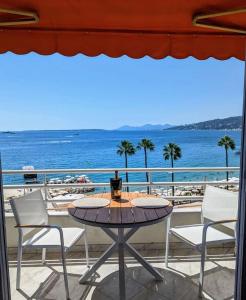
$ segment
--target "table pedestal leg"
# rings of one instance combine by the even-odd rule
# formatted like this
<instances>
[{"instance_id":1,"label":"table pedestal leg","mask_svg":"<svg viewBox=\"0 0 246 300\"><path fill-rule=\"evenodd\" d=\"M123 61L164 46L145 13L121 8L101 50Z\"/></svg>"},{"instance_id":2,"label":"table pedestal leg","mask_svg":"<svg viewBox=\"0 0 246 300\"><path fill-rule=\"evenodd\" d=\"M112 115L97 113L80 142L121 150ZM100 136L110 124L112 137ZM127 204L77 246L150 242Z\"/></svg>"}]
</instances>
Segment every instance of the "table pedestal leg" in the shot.
<instances>
[{"instance_id":1,"label":"table pedestal leg","mask_svg":"<svg viewBox=\"0 0 246 300\"><path fill-rule=\"evenodd\" d=\"M118 248L119 266L119 284L120 300L125 300L126 298L125 279L125 271L124 252L124 230L123 228L119 228L118 231Z\"/></svg>"},{"instance_id":2,"label":"table pedestal leg","mask_svg":"<svg viewBox=\"0 0 246 300\"><path fill-rule=\"evenodd\" d=\"M83 274L79 280L79 283L83 283L95 273L100 266L109 258L116 249L118 243L113 243L108 249L97 261L85 274Z\"/></svg>"},{"instance_id":3,"label":"table pedestal leg","mask_svg":"<svg viewBox=\"0 0 246 300\"><path fill-rule=\"evenodd\" d=\"M136 232L138 228L133 228L129 230L125 235L124 232L124 228L118 228L118 236L111 230L107 228L101 228L107 234L115 241L90 269L80 278L79 283L83 283L96 272L99 267L111 256L114 251L118 249L119 267L119 280L120 296L120 300L126 300L125 279L125 267L124 254L124 250L126 250L145 268L158 280L163 280L163 276L144 259L132 246L127 243L127 240Z\"/></svg>"},{"instance_id":4,"label":"table pedestal leg","mask_svg":"<svg viewBox=\"0 0 246 300\"><path fill-rule=\"evenodd\" d=\"M132 246L127 243L125 243L125 249L145 268L157 279L155 280L163 280L163 276L154 268L135 250Z\"/></svg>"}]
</instances>

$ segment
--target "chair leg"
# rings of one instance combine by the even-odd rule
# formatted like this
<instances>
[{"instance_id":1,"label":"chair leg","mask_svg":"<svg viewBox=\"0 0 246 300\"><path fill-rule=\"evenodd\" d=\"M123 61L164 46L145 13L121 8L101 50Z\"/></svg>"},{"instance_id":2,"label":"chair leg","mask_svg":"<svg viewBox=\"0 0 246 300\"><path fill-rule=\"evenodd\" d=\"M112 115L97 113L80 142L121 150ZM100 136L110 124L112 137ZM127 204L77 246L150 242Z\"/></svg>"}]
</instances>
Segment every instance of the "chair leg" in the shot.
<instances>
[{"instance_id":1,"label":"chair leg","mask_svg":"<svg viewBox=\"0 0 246 300\"><path fill-rule=\"evenodd\" d=\"M165 260L165 267L168 268L168 256L169 252L168 254L169 250L169 236L170 232L169 234L170 226L170 217L168 217L166 221L166 245Z\"/></svg>"},{"instance_id":2,"label":"chair leg","mask_svg":"<svg viewBox=\"0 0 246 300\"><path fill-rule=\"evenodd\" d=\"M89 261L89 254L88 247L87 236L86 229L85 227L84 238L85 249L86 259L86 264L89 269L90 264Z\"/></svg>"},{"instance_id":3,"label":"chair leg","mask_svg":"<svg viewBox=\"0 0 246 300\"><path fill-rule=\"evenodd\" d=\"M207 244L203 244L201 250L201 259L200 272L199 289L199 297L202 298L203 289L204 277L205 261L207 252L206 245Z\"/></svg>"},{"instance_id":4,"label":"chair leg","mask_svg":"<svg viewBox=\"0 0 246 300\"><path fill-rule=\"evenodd\" d=\"M20 239L18 243L18 247L17 264L17 272L16 285L16 289L19 290L20 290L21 273L21 269L22 255L23 250L22 248L21 241Z\"/></svg>"},{"instance_id":5,"label":"chair leg","mask_svg":"<svg viewBox=\"0 0 246 300\"><path fill-rule=\"evenodd\" d=\"M64 276L64 280L66 295L66 299L69 300L70 300L69 291L68 281L67 272L65 257L65 253L64 248L65 247L61 246L61 254L63 269Z\"/></svg>"},{"instance_id":6,"label":"chair leg","mask_svg":"<svg viewBox=\"0 0 246 300\"><path fill-rule=\"evenodd\" d=\"M42 264L45 264L46 260L46 248L43 248L42 251Z\"/></svg>"}]
</instances>

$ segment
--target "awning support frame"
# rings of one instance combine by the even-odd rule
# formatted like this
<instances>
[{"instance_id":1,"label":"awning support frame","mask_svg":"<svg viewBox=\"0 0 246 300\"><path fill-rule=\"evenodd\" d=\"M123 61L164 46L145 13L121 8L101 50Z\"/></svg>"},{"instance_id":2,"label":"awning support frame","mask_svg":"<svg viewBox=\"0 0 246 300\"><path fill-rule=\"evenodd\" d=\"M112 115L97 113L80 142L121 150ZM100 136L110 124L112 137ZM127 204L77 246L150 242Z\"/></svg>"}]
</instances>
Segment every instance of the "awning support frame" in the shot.
<instances>
[{"instance_id":1,"label":"awning support frame","mask_svg":"<svg viewBox=\"0 0 246 300\"><path fill-rule=\"evenodd\" d=\"M246 13L246 8L241 8L243 9L237 9L229 10L221 12L214 13L208 14L203 14L197 15L193 17L192 24L197 27L207 28L211 29L220 30L228 32L230 32L242 34L246 34L246 29L234 28L235 27L226 26L215 24L210 23L210 24L202 22L201 20L207 20L213 18L222 16L233 15L237 14Z\"/></svg>"},{"instance_id":2,"label":"awning support frame","mask_svg":"<svg viewBox=\"0 0 246 300\"><path fill-rule=\"evenodd\" d=\"M6 9L0 8L0 14L3 13L3 14L12 15L16 16L16 20L6 21L0 19L0 27L5 26L13 26L30 24L34 24L39 22L39 18L37 14L37 13L29 11L15 10Z\"/></svg>"}]
</instances>

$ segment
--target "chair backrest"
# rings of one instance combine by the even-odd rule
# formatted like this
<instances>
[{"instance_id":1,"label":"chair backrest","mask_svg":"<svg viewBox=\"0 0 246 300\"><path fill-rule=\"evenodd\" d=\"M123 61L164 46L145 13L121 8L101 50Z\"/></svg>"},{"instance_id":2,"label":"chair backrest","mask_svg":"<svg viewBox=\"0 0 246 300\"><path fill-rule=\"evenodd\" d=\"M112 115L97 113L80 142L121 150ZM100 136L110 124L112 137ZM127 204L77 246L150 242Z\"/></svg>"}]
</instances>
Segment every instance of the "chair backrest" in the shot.
<instances>
[{"instance_id":1,"label":"chair backrest","mask_svg":"<svg viewBox=\"0 0 246 300\"><path fill-rule=\"evenodd\" d=\"M27 194L21 197L15 198L10 200L10 202L15 219L17 225L39 225L48 224L48 215L45 203L41 190L38 190ZM21 230L24 236L29 233L34 229L28 228Z\"/></svg>"},{"instance_id":2,"label":"chair backrest","mask_svg":"<svg viewBox=\"0 0 246 300\"><path fill-rule=\"evenodd\" d=\"M204 222L211 221L218 221L222 220L227 219L237 218L238 208L238 193L215 187L211 186L206 186L202 207L202 216ZM236 222L232 223L228 223L222 224L225 226L235 231Z\"/></svg>"}]
</instances>

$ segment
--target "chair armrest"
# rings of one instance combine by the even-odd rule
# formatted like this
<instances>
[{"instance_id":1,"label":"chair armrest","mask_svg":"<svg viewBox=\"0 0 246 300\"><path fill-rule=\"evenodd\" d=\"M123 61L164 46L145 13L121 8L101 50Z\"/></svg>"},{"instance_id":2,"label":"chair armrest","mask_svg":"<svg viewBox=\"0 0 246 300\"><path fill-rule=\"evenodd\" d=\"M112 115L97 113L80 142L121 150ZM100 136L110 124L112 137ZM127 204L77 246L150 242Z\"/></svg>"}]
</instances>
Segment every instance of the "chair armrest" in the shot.
<instances>
[{"instance_id":1,"label":"chair armrest","mask_svg":"<svg viewBox=\"0 0 246 300\"><path fill-rule=\"evenodd\" d=\"M26 225L16 225L15 228L35 228L33 229L38 228L54 228L59 230L62 228L58 225L54 225L42 224L38 225L34 224L30 224Z\"/></svg>"},{"instance_id":2,"label":"chair armrest","mask_svg":"<svg viewBox=\"0 0 246 300\"><path fill-rule=\"evenodd\" d=\"M211 226L220 224L233 222L237 222L237 219L235 218L231 218L233 219L227 219L211 222L210 222L204 225L204 227L208 227L207 228Z\"/></svg>"},{"instance_id":3,"label":"chair armrest","mask_svg":"<svg viewBox=\"0 0 246 300\"><path fill-rule=\"evenodd\" d=\"M64 241L63 232L61 226L57 225L50 225L48 224L44 225L46 224L40 225L33 224L30 224L26 225L16 225L15 228L34 228L32 229L39 228L46 228L57 229L59 232L61 242L61 246L64 247Z\"/></svg>"},{"instance_id":4,"label":"chair armrest","mask_svg":"<svg viewBox=\"0 0 246 300\"><path fill-rule=\"evenodd\" d=\"M227 223L233 222L237 222L237 219L235 218L231 218L233 219L227 219L211 222L208 223L204 225L202 236L202 247L205 247L206 243L206 239L207 233L208 228L215 225Z\"/></svg>"}]
</instances>

